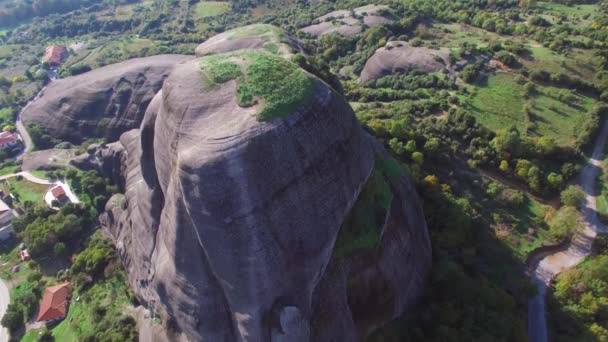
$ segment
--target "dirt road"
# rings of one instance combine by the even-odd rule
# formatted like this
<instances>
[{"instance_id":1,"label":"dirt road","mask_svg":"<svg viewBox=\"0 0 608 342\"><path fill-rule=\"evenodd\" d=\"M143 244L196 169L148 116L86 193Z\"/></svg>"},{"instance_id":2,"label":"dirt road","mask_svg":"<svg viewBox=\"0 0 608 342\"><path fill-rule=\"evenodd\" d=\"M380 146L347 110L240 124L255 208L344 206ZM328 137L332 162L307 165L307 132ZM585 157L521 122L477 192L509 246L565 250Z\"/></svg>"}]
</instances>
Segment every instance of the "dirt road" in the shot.
<instances>
[{"instance_id":1,"label":"dirt road","mask_svg":"<svg viewBox=\"0 0 608 342\"><path fill-rule=\"evenodd\" d=\"M583 206L583 222L571 241L566 247L539 260L534 266L532 280L538 289L538 294L529 302L528 315L528 333L530 342L546 342L548 338L546 319L546 293L551 280L561 272L567 269L574 267L584 260L591 252L592 243L598 232L607 232L606 228L599 220L596 210L596 181L601 171L601 163L608 138L608 121L605 121L595 142L593 153L580 175L580 184L585 194L585 202Z\"/></svg>"}]
</instances>

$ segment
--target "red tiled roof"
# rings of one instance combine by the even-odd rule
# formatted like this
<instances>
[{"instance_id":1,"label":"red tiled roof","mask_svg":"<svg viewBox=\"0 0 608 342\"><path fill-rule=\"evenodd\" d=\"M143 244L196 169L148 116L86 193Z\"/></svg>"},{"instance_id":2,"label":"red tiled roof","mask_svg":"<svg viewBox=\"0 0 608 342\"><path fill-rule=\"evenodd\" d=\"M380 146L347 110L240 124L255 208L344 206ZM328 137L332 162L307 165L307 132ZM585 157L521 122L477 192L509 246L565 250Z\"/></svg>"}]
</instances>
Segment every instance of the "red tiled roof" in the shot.
<instances>
[{"instance_id":1,"label":"red tiled roof","mask_svg":"<svg viewBox=\"0 0 608 342\"><path fill-rule=\"evenodd\" d=\"M64 283L49 287L45 289L40 305L39 313L37 319L38 322L47 321L63 318L67 315L68 309L68 299L71 286L69 282Z\"/></svg>"},{"instance_id":2,"label":"red tiled roof","mask_svg":"<svg viewBox=\"0 0 608 342\"><path fill-rule=\"evenodd\" d=\"M0 146L6 145L7 144L11 144L17 141L18 140L18 136L15 134L10 132L4 131L5 132L0 133Z\"/></svg>"},{"instance_id":3,"label":"red tiled roof","mask_svg":"<svg viewBox=\"0 0 608 342\"><path fill-rule=\"evenodd\" d=\"M52 45L54 46L48 46L45 50L45 55L44 53L43 61L51 65L58 65L62 63L67 53L67 48L64 46Z\"/></svg>"},{"instance_id":4,"label":"red tiled roof","mask_svg":"<svg viewBox=\"0 0 608 342\"><path fill-rule=\"evenodd\" d=\"M61 185L54 186L51 190L52 195L57 199L64 197L66 195L65 191Z\"/></svg>"}]
</instances>

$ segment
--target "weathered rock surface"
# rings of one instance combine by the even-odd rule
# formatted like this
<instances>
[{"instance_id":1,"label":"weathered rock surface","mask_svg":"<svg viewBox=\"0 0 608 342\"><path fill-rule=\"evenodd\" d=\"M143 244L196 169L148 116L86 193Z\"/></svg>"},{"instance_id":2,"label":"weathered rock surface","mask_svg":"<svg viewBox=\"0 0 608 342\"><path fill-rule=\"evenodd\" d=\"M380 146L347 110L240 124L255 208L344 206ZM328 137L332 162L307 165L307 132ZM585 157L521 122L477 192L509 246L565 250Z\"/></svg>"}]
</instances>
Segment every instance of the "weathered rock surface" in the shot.
<instances>
[{"instance_id":1,"label":"weathered rock surface","mask_svg":"<svg viewBox=\"0 0 608 342\"><path fill-rule=\"evenodd\" d=\"M326 84L315 78L314 97L284 118L261 123L256 117L259 107L241 108L236 102L236 81L211 86L200 75L199 60L178 64L147 108L141 127L122 135L119 144L91 154L96 159L85 162L100 169L119 170L125 181L125 194L113 197L100 220L113 237L134 291L141 300L193 341L357 341L376 327L412 308L420 293L430 266L430 247L424 219L415 189L402 174L391 178L392 202L382 225L377 246L345 255L336 254L336 242L348 216L375 167L376 159L385 157L385 153L362 129L345 99ZM122 167L116 167L115 160L120 160Z\"/></svg>"},{"instance_id":2,"label":"weathered rock surface","mask_svg":"<svg viewBox=\"0 0 608 342\"><path fill-rule=\"evenodd\" d=\"M388 9L388 6L382 5L368 5L356 8L351 11L347 10L337 10L324 15L316 19L317 23L300 29L304 32L316 37L320 37L327 34L339 34L348 37L352 37L362 32L364 25L367 27L373 27L394 21L393 16L385 13Z\"/></svg>"},{"instance_id":3,"label":"weathered rock surface","mask_svg":"<svg viewBox=\"0 0 608 342\"><path fill-rule=\"evenodd\" d=\"M275 26L264 24L254 24L230 30L214 36L198 46L195 51L196 56L200 57L214 54L230 52L242 50L252 50L261 49L283 55L301 51L302 49L298 40L285 32L281 29Z\"/></svg>"},{"instance_id":4,"label":"weathered rock surface","mask_svg":"<svg viewBox=\"0 0 608 342\"><path fill-rule=\"evenodd\" d=\"M38 123L43 125L51 136L76 143L92 137L105 138L110 141L115 141L125 131L139 127L148 103L161 87L165 78L176 64L193 58L185 55L161 55L149 57L138 58L107 66L79 75L53 81L43 90L42 95L31 104L21 116L25 124Z\"/></svg>"},{"instance_id":5,"label":"weathered rock surface","mask_svg":"<svg viewBox=\"0 0 608 342\"><path fill-rule=\"evenodd\" d=\"M397 41L393 41L386 44L386 46L378 49L366 63L360 75L360 82L365 83L388 75L400 73L406 73L412 70L419 70L430 73L448 69L449 65L449 52L445 49L435 50L424 47L414 47L405 42Z\"/></svg>"}]
</instances>

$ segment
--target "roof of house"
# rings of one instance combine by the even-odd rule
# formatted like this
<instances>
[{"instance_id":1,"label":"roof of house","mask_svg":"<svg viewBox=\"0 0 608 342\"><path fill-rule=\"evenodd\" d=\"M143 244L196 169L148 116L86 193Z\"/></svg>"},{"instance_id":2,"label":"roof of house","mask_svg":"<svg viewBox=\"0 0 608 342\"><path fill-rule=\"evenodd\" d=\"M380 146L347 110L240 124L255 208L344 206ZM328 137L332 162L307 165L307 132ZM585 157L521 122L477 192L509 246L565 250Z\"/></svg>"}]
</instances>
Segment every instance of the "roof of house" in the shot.
<instances>
[{"instance_id":1,"label":"roof of house","mask_svg":"<svg viewBox=\"0 0 608 342\"><path fill-rule=\"evenodd\" d=\"M4 131L0 133L0 145L3 145L16 142L18 139L18 138L17 134L6 131Z\"/></svg>"},{"instance_id":2,"label":"roof of house","mask_svg":"<svg viewBox=\"0 0 608 342\"><path fill-rule=\"evenodd\" d=\"M64 197L66 194L64 188L60 185L54 186L51 190L52 195L57 199Z\"/></svg>"},{"instance_id":3,"label":"roof of house","mask_svg":"<svg viewBox=\"0 0 608 342\"><path fill-rule=\"evenodd\" d=\"M40 305L39 313L36 321L48 321L66 317L68 310L68 299L71 286L69 282L64 283L52 286L45 289Z\"/></svg>"},{"instance_id":4,"label":"roof of house","mask_svg":"<svg viewBox=\"0 0 608 342\"><path fill-rule=\"evenodd\" d=\"M67 53L67 49L65 46L57 45L48 46L45 50L45 53L42 61L52 65L58 65L62 63Z\"/></svg>"}]
</instances>

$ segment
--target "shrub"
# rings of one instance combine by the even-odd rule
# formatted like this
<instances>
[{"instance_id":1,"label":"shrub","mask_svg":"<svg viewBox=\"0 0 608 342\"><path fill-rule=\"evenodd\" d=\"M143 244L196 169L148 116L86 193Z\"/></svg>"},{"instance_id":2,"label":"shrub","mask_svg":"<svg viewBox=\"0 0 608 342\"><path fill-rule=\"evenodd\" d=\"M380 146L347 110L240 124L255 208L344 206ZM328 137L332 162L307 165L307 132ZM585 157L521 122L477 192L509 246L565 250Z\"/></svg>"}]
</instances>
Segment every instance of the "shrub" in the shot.
<instances>
[{"instance_id":1,"label":"shrub","mask_svg":"<svg viewBox=\"0 0 608 342\"><path fill-rule=\"evenodd\" d=\"M564 206L558 210L549 225L549 233L551 237L558 241L562 241L571 237L580 223L581 221L581 215L575 207L569 206Z\"/></svg>"},{"instance_id":2,"label":"shrub","mask_svg":"<svg viewBox=\"0 0 608 342\"><path fill-rule=\"evenodd\" d=\"M562 204L569 206L576 207L580 207L585 197L584 193L580 187L575 185L571 185L561 192L560 197Z\"/></svg>"}]
</instances>

